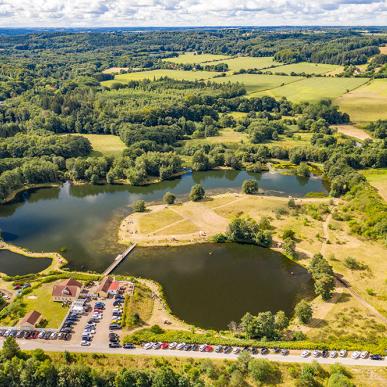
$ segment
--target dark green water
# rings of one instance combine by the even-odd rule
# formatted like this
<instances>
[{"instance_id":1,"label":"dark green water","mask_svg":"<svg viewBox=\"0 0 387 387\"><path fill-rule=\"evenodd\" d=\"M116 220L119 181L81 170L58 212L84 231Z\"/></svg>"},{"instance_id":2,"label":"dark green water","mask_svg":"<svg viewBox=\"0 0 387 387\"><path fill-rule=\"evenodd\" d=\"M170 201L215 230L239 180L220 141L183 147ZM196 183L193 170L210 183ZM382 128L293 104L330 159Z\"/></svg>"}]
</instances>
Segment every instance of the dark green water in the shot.
<instances>
[{"instance_id":1,"label":"dark green water","mask_svg":"<svg viewBox=\"0 0 387 387\"><path fill-rule=\"evenodd\" d=\"M170 191L181 197L186 197L193 184L201 183L208 192L221 192L239 190L244 180L250 178L256 178L261 189L270 194L302 196L311 191L327 192L321 179L314 177L308 179L276 173L253 174L242 171L212 171L187 174L177 179L143 187L108 185L95 186L91 185L73 186L68 183L59 188L40 189L22 193L16 202L0 206L0 228L5 241L36 251L63 251L63 255L69 260L69 268L79 270L89 270L101 272L110 264L112 260L123 248L116 242L118 226L123 217L130 212L130 204L141 198L148 202L160 201L165 191Z\"/></svg>"},{"instance_id":2,"label":"dark green water","mask_svg":"<svg viewBox=\"0 0 387 387\"><path fill-rule=\"evenodd\" d=\"M33 258L29 257L6 250L0 250L0 271L10 276L30 274L39 272L47 268L51 263L51 258Z\"/></svg>"},{"instance_id":3,"label":"dark green water","mask_svg":"<svg viewBox=\"0 0 387 387\"><path fill-rule=\"evenodd\" d=\"M256 313L269 310L273 312L283 310L290 316L296 303L302 298L313 296L313 284L309 273L302 267L294 263L279 253L272 250L250 245L232 244L200 244L198 245L162 248L136 248L127 259L116 269L116 273L125 273L155 280L163 286L166 298L173 312L179 317L188 322L204 328L224 329L230 321L239 321L245 312Z\"/></svg>"}]
</instances>

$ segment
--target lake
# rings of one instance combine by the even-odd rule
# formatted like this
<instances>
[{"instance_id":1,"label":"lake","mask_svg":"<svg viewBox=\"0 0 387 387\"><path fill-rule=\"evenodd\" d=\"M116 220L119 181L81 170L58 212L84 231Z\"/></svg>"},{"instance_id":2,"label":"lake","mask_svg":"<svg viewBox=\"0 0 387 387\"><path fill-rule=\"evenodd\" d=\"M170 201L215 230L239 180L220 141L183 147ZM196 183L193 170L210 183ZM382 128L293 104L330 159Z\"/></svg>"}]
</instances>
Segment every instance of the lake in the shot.
<instances>
[{"instance_id":1,"label":"lake","mask_svg":"<svg viewBox=\"0 0 387 387\"><path fill-rule=\"evenodd\" d=\"M254 178L265 193L286 196L290 195L301 197L310 192L327 192L327 188L322 180L318 177L304 178L269 172L259 174L243 171L221 170L215 171L188 173L179 178L146 186L136 187L125 185L72 185L67 183L60 187L26 191L19 195L16 201L0 206L0 227L4 241L39 252L44 251L60 251L69 261L69 268L75 270L85 270L101 272L108 266L116 255L123 250L123 246L117 243L118 226L123 218L131 211L130 206L135 200L142 199L148 202L161 201L163 194L169 190L179 197L186 198L192 186L200 182L209 193L239 191L244 180Z\"/></svg>"},{"instance_id":2,"label":"lake","mask_svg":"<svg viewBox=\"0 0 387 387\"><path fill-rule=\"evenodd\" d=\"M309 271L275 251L250 245L227 243L225 244L201 244L176 247L150 248L136 248L122 264L116 269L115 273L128 274L153 279L162 285L168 303L175 315L189 323L208 329L225 329L230 321L238 321L247 312L254 314L269 310L273 312L283 310L290 316L297 302L303 298L313 297L313 284Z\"/></svg>"},{"instance_id":3,"label":"lake","mask_svg":"<svg viewBox=\"0 0 387 387\"><path fill-rule=\"evenodd\" d=\"M50 265L52 260L49 258L34 258L23 255L6 250L0 250L0 272L4 273L11 276L29 274L33 273L37 273L44 270Z\"/></svg>"}]
</instances>

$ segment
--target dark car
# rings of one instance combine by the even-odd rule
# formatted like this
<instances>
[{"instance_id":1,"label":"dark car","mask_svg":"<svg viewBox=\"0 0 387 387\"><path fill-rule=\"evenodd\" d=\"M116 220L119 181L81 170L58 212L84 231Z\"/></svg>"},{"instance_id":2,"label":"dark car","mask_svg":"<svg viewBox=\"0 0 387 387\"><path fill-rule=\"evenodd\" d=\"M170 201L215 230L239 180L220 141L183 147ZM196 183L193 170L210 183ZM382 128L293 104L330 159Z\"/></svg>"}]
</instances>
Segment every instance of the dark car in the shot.
<instances>
[{"instance_id":1,"label":"dark car","mask_svg":"<svg viewBox=\"0 0 387 387\"><path fill-rule=\"evenodd\" d=\"M378 354L372 354L370 357L371 360L383 360L383 356L382 356Z\"/></svg>"},{"instance_id":2,"label":"dark car","mask_svg":"<svg viewBox=\"0 0 387 387\"><path fill-rule=\"evenodd\" d=\"M119 348L122 346L117 342L110 342L109 344L109 348Z\"/></svg>"},{"instance_id":3,"label":"dark car","mask_svg":"<svg viewBox=\"0 0 387 387\"><path fill-rule=\"evenodd\" d=\"M323 358L327 358L329 355L329 354L328 350L323 350L322 352L322 356Z\"/></svg>"},{"instance_id":4,"label":"dark car","mask_svg":"<svg viewBox=\"0 0 387 387\"><path fill-rule=\"evenodd\" d=\"M280 348L276 347L273 348L274 353L279 353L281 351Z\"/></svg>"},{"instance_id":5,"label":"dark car","mask_svg":"<svg viewBox=\"0 0 387 387\"><path fill-rule=\"evenodd\" d=\"M121 325L119 324L117 324L113 323L115 324L110 324L109 327L110 330L116 330L121 329Z\"/></svg>"},{"instance_id":6,"label":"dark car","mask_svg":"<svg viewBox=\"0 0 387 387\"><path fill-rule=\"evenodd\" d=\"M125 343L123 346L124 349L135 349L135 345L131 343Z\"/></svg>"},{"instance_id":7,"label":"dark car","mask_svg":"<svg viewBox=\"0 0 387 387\"><path fill-rule=\"evenodd\" d=\"M268 348L264 347L262 348L261 349L261 354L264 355L268 354L269 352Z\"/></svg>"},{"instance_id":8,"label":"dark car","mask_svg":"<svg viewBox=\"0 0 387 387\"><path fill-rule=\"evenodd\" d=\"M250 347L252 348L250 350L253 355L259 354L258 353L258 348L254 347Z\"/></svg>"}]
</instances>

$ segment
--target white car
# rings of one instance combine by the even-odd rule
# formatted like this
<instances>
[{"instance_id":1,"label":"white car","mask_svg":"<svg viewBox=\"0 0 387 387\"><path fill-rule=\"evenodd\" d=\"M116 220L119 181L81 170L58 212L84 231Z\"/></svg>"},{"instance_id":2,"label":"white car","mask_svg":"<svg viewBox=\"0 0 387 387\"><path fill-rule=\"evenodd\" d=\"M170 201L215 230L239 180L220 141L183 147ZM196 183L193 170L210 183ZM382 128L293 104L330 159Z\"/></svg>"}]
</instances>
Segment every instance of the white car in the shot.
<instances>
[{"instance_id":1,"label":"white car","mask_svg":"<svg viewBox=\"0 0 387 387\"><path fill-rule=\"evenodd\" d=\"M38 336L39 339L43 338L43 337L45 333L44 331L41 331Z\"/></svg>"},{"instance_id":2,"label":"white car","mask_svg":"<svg viewBox=\"0 0 387 387\"><path fill-rule=\"evenodd\" d=\"M366 359L367 358L369 354L368 351L362 351L360 355L360 356L362 359Z\"/></svg>"},{"instance_id":3,"label":"white car","mask_svg":"<svg viewBox=\"0 0 387 387\"><path fill-rule=\"evenodd\" d=\"M90 344L90 341L83 340L82 342L81 340L81 346L90 346L91 342Z\"/></svg>"},{"instance_id":4,"label":"white car","mask_svg":"<svg viewBox=\"0 0 387 387\"><path fill-rule=\"evenodd\" d=\"M289 350L287 349L283 349L282 348L281 353L283 356L287 356L289 354Z\"/></svg>"},{"instance_id":5,"label":"white car","mask_svg":"<svg viewBox=\"0 0 387 387\"><path fill-rule=\"evenodd\" d=\"M360 357L361 353L359 351L356 351L352 352L352 358L354 359L358 359Z\"/></svg>"},{"instance_id":6,"label":"white car","mask_svg":"<svg viewBox=\"0 0 387 387\"><path fill-rule=\"evenodd\" d=\"M183 348L186 344L184 343L179 343L176 347L177 350L182 350Z\"/></svg>"},{"instance_id":7,"label":"white car","mask_svg":"<svg viewBox=\"0 0 387 387\"><path fill-rule=\"evenodd\" d=\"M332 358L336 358L337 356L337 351L334 350L329 352L329 356Z\"/></svg>"},{"instance_id":8,"label":"white car","mask_svg":"<svg viewBox=\"0 0 387 387\"><path fill-rule=\"evenodd\" d=\"M236 354L240 353L241 349L239 347L235 347L232 352L235 354Z\"/></svg>"},{"instance_id":9,"label":"white car","mask_svg":"<svg viewBox=\"0 0 387 387\"><path fill-rule=\"evenodd\" d=\"M168 348L172 350L176 348L177 344L176 342L173 342L169 344Z\"/></svg>"},{"instance_id":10,"label":"white car","mask_svg":"<svg viewBox=\"0 0 387 387\"><path fill-rule=\"evenodd\" d=\"M157 342L152 345L152 349L156 349L154 350L160 349L161 345L161 343Z\"/></svg>"},{"instance_id":11,"label":"white car","mask_svg":"<svg viewBox=\"0 0 387 387\"><path fill-rule=\"evenodd\" d=\"M207 347L207 344L203 344L199 346L199 350L200 352L204 352L206 347Z\"/></svg>"},{"instance_id":12,"label":"white car","mask_svg":"<svg viewBox=\"0 0 387 387\"><path fill-rule=\"evenodd\" d=\"M149 342L145 344L144 345L144 349L148 350L151 349L154 343L150 342Z\"/></svg>"},{"instance_id":13,"label":"white car","mask_svg":"<svg viewBox=\"0 0 387 387\"><path fill-rule=\"evenodd\" d=\"M301 357L305 358L309 356L310 355L310 351L308 350L304 350L303 352L302 350Z\"/></svg>"},{"instance_id":14,"label":"white car","mask_svg":"<svg viewBox=\"0 0 387 387\"><path fill-rule=\"evenodd\" d=\"M320 356L320 351L316 350L315 349L312 353L313 357L317 358L318 357Z\"/></svg>"},{"instance_id":15,"label":"white car","mask_svg":"<svg viewBox=\"0 0 387 387\"><path fill-rule=\"evenodd\" d=\"M340 350L339 353L339 357L346 357L347 353L347 351L345 350Z\"/></svg>"}]
</instances>

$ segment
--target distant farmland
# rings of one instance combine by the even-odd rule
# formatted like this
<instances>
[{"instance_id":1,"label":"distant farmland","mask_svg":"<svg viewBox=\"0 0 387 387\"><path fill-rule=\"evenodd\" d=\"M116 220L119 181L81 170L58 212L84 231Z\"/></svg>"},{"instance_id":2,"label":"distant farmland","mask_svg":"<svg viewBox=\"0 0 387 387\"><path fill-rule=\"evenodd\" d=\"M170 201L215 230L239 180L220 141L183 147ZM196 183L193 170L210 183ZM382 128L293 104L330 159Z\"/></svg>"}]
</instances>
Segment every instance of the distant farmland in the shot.
<instances>
[{"instance_id":1,"label":"distant farmland","mask_svg":"<svg viewBox=\"0 0 387 387\"><path fill-rule=\"evenodd\" d=\"M165 61L178 64L198 64L208 62L221 60L230 58L229 56L225 55L203 54L186 53L173 58L168 58L162 59Z\"/></svg>"},{"instance_id":2,"label":"distant farmland","mask_svg":"<svg viewBox=\"0 0 387 387\"><path fill-rule=\"evenodd\" d=\"M199 71L190 71L176 70L160 69L156 70L137 72L123 74L119 74L115 76L114 80L105 81L101 83L104 86L109 87L115 83L128 83L129 81L136 80L150 79L151 80L158 79L162 77L167 77L178 80L187 80L191 81L200 80L205 80L213 77L219 74L215 72Z\"/></svg>"},{"instance_id":3,"label":"distant farmland","mask_svg":"<svg viewBox=\"0 0 387 387\"><path fill-rule=\"evenodd\" d=\"M342 96L335 101L339 106L341 110L349 114L353 122L359 123L372 121L380 119L387 119L387 79L376 79L365 85Z\"/></svg>"},{"instance_id":4,"label":"distant farmland","mask_svg":"<svg viewBox=\"0 0 387 387\"><path fill-rule=\"evenodd\" d=\"M274 61L273 57L238 57L230 59L218 61L218 63L226 63L228 66L230 71L239 71L242 69L263 69L268 68L272 66L279 65L280 63ZM217 64L212 62L206 64Z\"/></svg>"},{"instance_id":5,"label":"distant farmland","mask_svg":"<svg viewBox=\"0 0 387 387\"><path fill-rule=\"evenodd\" d=\"M236 83L240 83L244 85L248 93L255 93L261 91L270 89L277 88L288 83L300 81L304 78L298 77L283 76L260 74L239 74L226 77L212 79L211 81L219 83L225 83L229 82Z\"/></svg>"},{"instance_id":6,"label":"distant farmland","mask_svg":"<svg viewBox=\"0 0 387 387\"><path fill-rule=\"evenodd\" d=\"M256 94L257 96L262 95L269 95L276 98L285 97L294 102L298 102L307 101L316 102L322 99L334 99L343 95L367 82L369 79L361 78L342 78L318 77L316 78L305 78L300 81L287 84L281 87L274 88L270 90L264 91Z\"/></svg>"},{"instance_id":7,"label":"distant farmland","mask_svg":"<svg viewBox=\"0 0 387 387\"><path fill-rule=\"evenodd\" d=\"M342 70L343 66L334 65L328 64L320 64L314 63L302 62L298 63L280 66L270 70L277 73L284 73L289 74L293 73L317 74L319 75Z\"/></svg>"}]
</instances>

